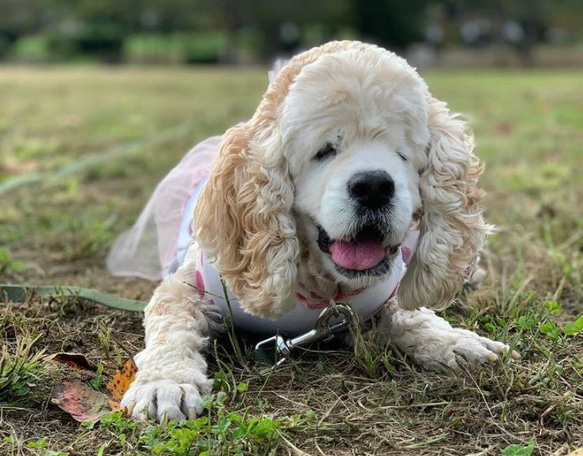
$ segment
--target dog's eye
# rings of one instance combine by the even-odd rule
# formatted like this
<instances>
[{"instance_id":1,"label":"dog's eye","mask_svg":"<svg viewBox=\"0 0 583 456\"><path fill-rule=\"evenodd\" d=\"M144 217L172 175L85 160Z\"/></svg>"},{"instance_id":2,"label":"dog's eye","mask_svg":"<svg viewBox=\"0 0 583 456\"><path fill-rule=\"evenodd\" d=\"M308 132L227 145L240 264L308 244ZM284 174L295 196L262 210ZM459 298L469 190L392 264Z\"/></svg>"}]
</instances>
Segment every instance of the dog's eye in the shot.
<instances>
[{"instance_id":1,"label":"dog's eye","mask_svg":"<svg viewBox=\"0 0 583 456\"><path fill-rule=\"evenodd\" d=\"M408 161L408 157L402 153L398 151L397 152L397 153L404 162Z\"/></svg>"},{"instance_id":2,"label":"dog's eye","mask_svg":"<svg viewBox=\"0 0 583 456\"><path fill-rule=\"evenodd\" d=\"M319 161L324 160L324 159L333 157L337 154L337 150L331 143L327 143L325 146L320 149L314 157L314 159Z\"/></svg>"}]
</instances>

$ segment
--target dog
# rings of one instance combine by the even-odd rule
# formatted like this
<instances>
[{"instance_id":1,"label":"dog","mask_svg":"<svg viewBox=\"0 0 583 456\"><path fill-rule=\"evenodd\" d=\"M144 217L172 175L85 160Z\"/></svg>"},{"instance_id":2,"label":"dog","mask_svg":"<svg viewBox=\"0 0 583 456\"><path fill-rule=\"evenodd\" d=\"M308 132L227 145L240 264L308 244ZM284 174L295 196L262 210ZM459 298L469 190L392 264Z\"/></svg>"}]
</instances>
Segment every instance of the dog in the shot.
<instances>
[{"instance_id":1,"label":"dog","mask_svg":"<svg viewBox=\"0 0 583 456\"><path fill-rule=\"evenodd\" d=\"M484 222L480 205L483 193L476 184L483 169L473 152L473 140L464 122L431 95L425 82L405 60L380 47L355 41L330 42L295 56L276 73L252 118L228 130L222 138L212 138L193 150L195 157L214 158L190 191L184 225L192 230L174 251L175 260L145 309L145 348L134 358L139 371L120 404L135 419L180 420L193 419L202 412L203 397L212 390L203 353L213 332L220 330L221 318L230 315L236 328L268 334L283 333L297 335L312 328L322 309L337 302L348 303L363 321L376 317L376 327L386 341L414 359L422 367L435 370L457 369L460 357L470 363L496 362L506 352L511 359L519 356L507 345L452 326L432 311L449 305L476 265L478 254L493 226Z\"/></svg>"}]
</instances>

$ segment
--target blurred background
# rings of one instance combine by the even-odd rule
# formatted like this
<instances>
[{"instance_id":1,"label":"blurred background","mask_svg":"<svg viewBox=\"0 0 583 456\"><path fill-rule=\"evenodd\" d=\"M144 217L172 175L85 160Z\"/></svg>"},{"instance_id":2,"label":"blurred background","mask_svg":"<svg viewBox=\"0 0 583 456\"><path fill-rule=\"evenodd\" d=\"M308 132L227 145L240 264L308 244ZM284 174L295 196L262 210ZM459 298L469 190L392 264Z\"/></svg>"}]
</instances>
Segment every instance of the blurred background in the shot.
<instances>
[{"instance_id":1,"label":"blurred background","mask_svg":"<svg viewBox=\"0 0 583 456\"><path fill-rule=\"evenodd\" d=\"M267 62L275 56L285 55L334 39L362 39L380 44L405 56L417 67L502 66L583 66L583 2L579 0L310 0L68 0L0 0L0 62L35 62L92 61L112 63L185 64L243 64Z\"/></svg>"},{"instance_id":2,"label":"blurred background","mask_svg":"<svg viewBox=\"0 0 583 456\"><path fill-rule=\"evenodd\" d=\"M326 357L326 363L295 363L279 375L264 376L220 361L216 386L229 389L224 411L213 413L208 454L233 454L241 440L235 418L226 433L214 434L218 418L231 411L247 420L281 417L281 439L262 446L266 454L294 447L311 454L503 454L564 455L580 446L583 433L583 158L583 0L0 0L0 283L82 286L134 299L149 300L155 283L112 277L105 267L105 257L117 236L134 223L156 186L194 144L251 117L268 84L266 66L277 56L285 56L332 39L360 38L394 50L418 67L432 94L468 120L475 135L478 155L487 167L480 181L487 194L484 204L486 220L498 226L482 257L489 273L484 287L462 295L447 320L516 346L524 358L501 369L480 371L479 375L428 377L392 350L361 358ZM44 301L31 294L27 303L15 308L0 296L0 370L8 371L8 405L2 403L2 376L0 372L0 455L33 453L86 456L101 454L139 455L152 448L176 448L178 436L199 435L199 428L173 428L178 434L160 434L153 427L108 427L104 422L89 433L48 403L56 381L53 369L37 367L38 352L80 352L110 369L123 352L136 353L144 344L140 315L124 316L58 296ZM338 394L349 388L359 394L343 394L337 413Z\"/></svg>"}]
</instances>

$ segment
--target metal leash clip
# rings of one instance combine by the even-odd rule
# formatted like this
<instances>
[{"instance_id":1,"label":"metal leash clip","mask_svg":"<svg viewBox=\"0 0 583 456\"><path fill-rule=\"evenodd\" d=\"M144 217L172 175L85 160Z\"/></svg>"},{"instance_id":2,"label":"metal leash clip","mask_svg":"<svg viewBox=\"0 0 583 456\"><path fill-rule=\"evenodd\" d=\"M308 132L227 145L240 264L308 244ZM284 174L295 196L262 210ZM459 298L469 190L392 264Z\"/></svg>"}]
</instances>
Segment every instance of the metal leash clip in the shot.
<instances>
[{"instance_id":1,"label":"metal leash clip","mask_svg":"<svg viewBox=\"0 0 583 456\"><path fill-rule=\"evenodd\" d=\"M305 346L317 341L325 341L331 339L338 330L351 327L355 327L358 323L358 317L349 305L341 303L335 303L322 310L315 324L315 328L294 338L287 339L280 335L275 335L256 344L255 349L256 352L264 352L268 350L274 350L276 359L274 367L279 366L290 358L292 350L298 347ZM339 321L331 322L339 317L341 318Z\"/></svg>"}]
</instances>

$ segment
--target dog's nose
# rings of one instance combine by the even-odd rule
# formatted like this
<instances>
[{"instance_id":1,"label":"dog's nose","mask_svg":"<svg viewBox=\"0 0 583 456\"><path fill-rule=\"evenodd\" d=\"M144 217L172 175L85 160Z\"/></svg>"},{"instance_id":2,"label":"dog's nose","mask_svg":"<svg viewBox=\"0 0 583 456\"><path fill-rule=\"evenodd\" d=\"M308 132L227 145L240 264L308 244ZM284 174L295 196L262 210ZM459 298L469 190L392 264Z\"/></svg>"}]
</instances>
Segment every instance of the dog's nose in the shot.
<instances>
[{"instance_id":1,"label":"dog's nose","mask_svg":"<svg viewBox=\"0 0 583 456\"><path fill-rule=\"evenodd\" d=\"M362 206L372 209L378 209L388 204L393 197L395 188L394 181L387 172L378 170L374 171L359 172L352 176L348 182L348 192L351 198L358 202Z\"/></svg>"}]
</instances>

